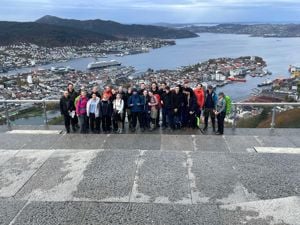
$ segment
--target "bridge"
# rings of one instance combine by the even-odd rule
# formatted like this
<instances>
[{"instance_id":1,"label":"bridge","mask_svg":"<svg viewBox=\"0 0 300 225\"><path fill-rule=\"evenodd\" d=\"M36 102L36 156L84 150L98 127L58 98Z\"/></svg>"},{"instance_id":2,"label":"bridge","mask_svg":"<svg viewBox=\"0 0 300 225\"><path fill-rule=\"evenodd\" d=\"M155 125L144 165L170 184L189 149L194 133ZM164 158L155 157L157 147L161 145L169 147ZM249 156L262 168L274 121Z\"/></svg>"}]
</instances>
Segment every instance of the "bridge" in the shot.
<instances>
[{"instance_id":1,"label":"bridge","mask_svg":"<svg viewBox=\"0 0 300 225\"><path fill-rule=\"evenodd\" d=\"M151 224L190 224L225 225L246 224L257 225L261 224L292 225L300 225L300 129L226 129L224 136L217 136L210 133L204 135L198 131L190 130L177 132L159 131L149 133L123 134L65 134L62 126L48 126L46 130L41 126L15 127L11 130L2 125L0 132L0 224L9 225L59 224L70 225L126 224L130 225Z\"/></svg>"}]
</instances>

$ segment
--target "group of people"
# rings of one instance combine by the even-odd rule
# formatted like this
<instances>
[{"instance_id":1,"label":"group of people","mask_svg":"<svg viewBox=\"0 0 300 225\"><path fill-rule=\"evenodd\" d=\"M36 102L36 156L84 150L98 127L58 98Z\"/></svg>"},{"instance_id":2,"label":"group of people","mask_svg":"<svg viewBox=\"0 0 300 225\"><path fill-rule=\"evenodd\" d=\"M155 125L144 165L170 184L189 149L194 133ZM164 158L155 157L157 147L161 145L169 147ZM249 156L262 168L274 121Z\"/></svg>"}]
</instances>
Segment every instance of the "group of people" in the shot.
<instances>
[{"instance_id":1,"label":"group of people","mask_svg":"<svg viewBox=\"0 0 300 225\"><path fill-rule=\"evenodd\" d=\"M69 83L67 89L60 100L60 111L63 116L67 133L71 131L76 132L79 128L81 133L100 133L102 128L102 133L111 133L109 132L122 133L124 130L126 116L129 123L129 128L131 132L135 132L138 124L142 133L146 130L155 130L161 126L163 130L168 128L172 130L184 128L199 128L202 132L206 132L208 128L208 119L211 118L213 132L221 136L224 131L224 121L226 114L226 107L225 96L222 92L217 95L210 84L206 89L199 83L195 89L190 88L188 81L182 85L178 85L172 89L165 83L159 85L154 82L148 88L143 82L138 89L129 87L126 91L122 86L116 89L106 86L104 91L100 94L97 87L94 87L90 93L82 89L78 94L74 89L73 83ZM200 122L204 123L204 127L200 128ZM217 130L216 127L216 117L217 119Z\"/></svg>"}]
</instances>

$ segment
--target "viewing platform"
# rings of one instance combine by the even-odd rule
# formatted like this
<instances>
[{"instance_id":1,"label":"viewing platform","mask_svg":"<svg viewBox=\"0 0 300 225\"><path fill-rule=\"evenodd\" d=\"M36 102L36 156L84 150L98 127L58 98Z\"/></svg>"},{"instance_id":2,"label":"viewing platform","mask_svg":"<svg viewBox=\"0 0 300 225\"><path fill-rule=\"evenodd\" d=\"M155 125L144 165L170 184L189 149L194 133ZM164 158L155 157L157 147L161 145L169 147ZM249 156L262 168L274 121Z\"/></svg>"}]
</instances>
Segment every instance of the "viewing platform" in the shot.
<instances>
[{"instance_id":1,"label":"viewing platform","mask_svg":"<svg viewBox=\"0 0 300 225\"><path fill-rule=\"evenodd\" d=\"M300 129L235 129L226 129L224 137L210 134L205 135L197 131L163 132L116 134L65 134L62 126L54 126L42 131L40 127L23 127L8 131L6 127L1 127L0 138L0 225L32 225L36 224L47 225L68 224L72 225L125 224L131 225L150 224L205 224L210 225L261 224L300 225Z\"/></svg>"}]
</instances>

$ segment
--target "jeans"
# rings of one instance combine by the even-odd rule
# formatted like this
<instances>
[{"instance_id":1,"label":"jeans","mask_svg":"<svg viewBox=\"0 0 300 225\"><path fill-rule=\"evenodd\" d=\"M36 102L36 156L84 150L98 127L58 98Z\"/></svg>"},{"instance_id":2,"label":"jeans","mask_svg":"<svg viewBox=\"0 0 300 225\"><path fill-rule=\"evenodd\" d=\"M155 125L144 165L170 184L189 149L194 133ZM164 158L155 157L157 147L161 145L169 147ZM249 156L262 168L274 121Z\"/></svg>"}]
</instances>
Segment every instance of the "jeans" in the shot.
<instances>
[{"instance_id":1,"label":"jeans","mask_svg":"<svg viewBox=\"0 0 300 225\"><path fill-rule=\"evenodd\" d=\"M65 114L63 115L64 117L64 122L67 133L71 132L70 131L71 118L69 114Z\"/></svg>"},{"instance_id":2,"label":"jeans","mask_svg":"<svg viewBox=\"0 0 300 225\"><path fill-rule=\"evenodd\" d=\"M212 126L214 130L215 128L215 113L212 111L215 110L211 108L207 108L204 110L205 124L205 128L209 127L208 126L208 119L210 115L210 117L212 122Z\"/></svg>"},{"instance_id":3,"label":"jeans","mask_svg":"<svg viewBox=\"0 0 300 225\"><path fill-rule=\"evenodd\" d=\"M80 131L80 133L87 133L87 123L88 125L87 115L79 115Z\"/></svg>"},{"instance_id":4,"label":"jeans","mask_svg":"<svg viewBox=\"0 0 300 225\"><path fill-rule=\"evenodd\" d=\"M226 114L225 112L221 112L221 113L217 115L218 131L221 135L222 134L224 133L224 121Z\"/></svg>"},{"instance_id":5,"label":"jeans","mask_svg":"<svg viewBox=\"0 0 300 225\"><path fill-rule=\"evenodd\" d=\"M111 116L102 116L102 126L103 132L110 132L111 130Z\"/></svg>"},{"instance_id":6,"label":"jeans","mask_svg":"<svg viewBox=\"0 0 300 225\"><path fill-rule=\"evenodd\" d=\"M141 112L131 112L131 123L132 121L131 126L132 127L130 128L135 129L137 124L137 119L139 122L141 128L142 123L141 118Z\"/></svg>"},{"instance_id":7,"label":"jeans","mask_svg":"<svg viewBox=\"0 0 300 225\"><path fill-rule=\"evenodd\" d=\"M96 118L94 113L90 113L89 118L90 126L90 130L93 132L100 132L100 118L98 117Z\"/></svg>"}]
</instances>

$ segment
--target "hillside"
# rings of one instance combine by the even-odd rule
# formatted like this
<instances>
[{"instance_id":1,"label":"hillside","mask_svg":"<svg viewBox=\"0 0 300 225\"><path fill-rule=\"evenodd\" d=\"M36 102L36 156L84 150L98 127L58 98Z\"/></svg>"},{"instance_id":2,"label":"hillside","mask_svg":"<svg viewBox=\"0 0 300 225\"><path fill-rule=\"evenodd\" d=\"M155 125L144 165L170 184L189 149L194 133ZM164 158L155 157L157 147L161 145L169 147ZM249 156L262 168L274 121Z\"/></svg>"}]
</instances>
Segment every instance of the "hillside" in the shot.
<instances>
[{"instance_id":1,"label":"hillside","mask_svg":"<svg viewBox=\"0 0 300 225\"><path fill-rule=\"evenodd\" d=\"M278 128L300 128L300 108L296 108L296 109L289 110L281 113L277 113L275 119L275 127ZM270 128L271 120L271 110L266 108L261 115L260 115L246 119L243 119L239 120L237 126L240 128Z\"/></svg>"},{"instance_id":2,"label":"hillside","mask_svg":"<svg viewBox=\"0 0 300 225\"><path fill-rule=\"evenodd\" d=\"M149 25L139 25L135 24L129 25L122 24L112 21L106 21L98 19L96 20L83 20L85 21L70 19L64 19L52 16L44 16L36 21L37 23L42 24L48 24L84 30L121 38L142 38L140 37L149 38L174 39L184 38L188 38L197 37L198 35L190 31L185 30L181 29L176 29L165 27Z\"/></svg>"},{"instance_id":3,"label":"hillside","mask_svg":"<svg viewBox=\"0 0 300 225\"><path fill-rule=\"evenodd\" d=\"M300 24L256 24L252 25L236 24L219 24L221 25L211 26L190 26L183 29L185 29L192 32L199 33L217 33L238 34L247 34L252 36L263 37L300 37Z\"/></svg>"},{"instance_id":4,"label":"hillside","mask_svg":"<svg viewBox=\"0 0 300 225\"><path fill-rule=\"evenodd\" d=\"M7 45L19 43L31 43L43 46L53 47L54 46L79 45L83 45L93 43L100 43L106 40L117 40L117 38L109 35L73 28L64 27L53 25L47 25L38 23L30 22L25 23L13 22L0 22L0 45Z\"/></svg>"},{"instance_id":5,"label":"hillside","mask_svg":"<svg viewBox=\"0 0 300 225\"><path fill-rule=\"evenodd\" d=\"M275 123L276 128L300 128L300 108L296 108L298 109L289 110L278 114L276 114L276 118ZM271 116L269 116L267 120L262 121L257 127L260 128L265 128L270 127L271 120Z\"/></svg>"}]
</instances>

